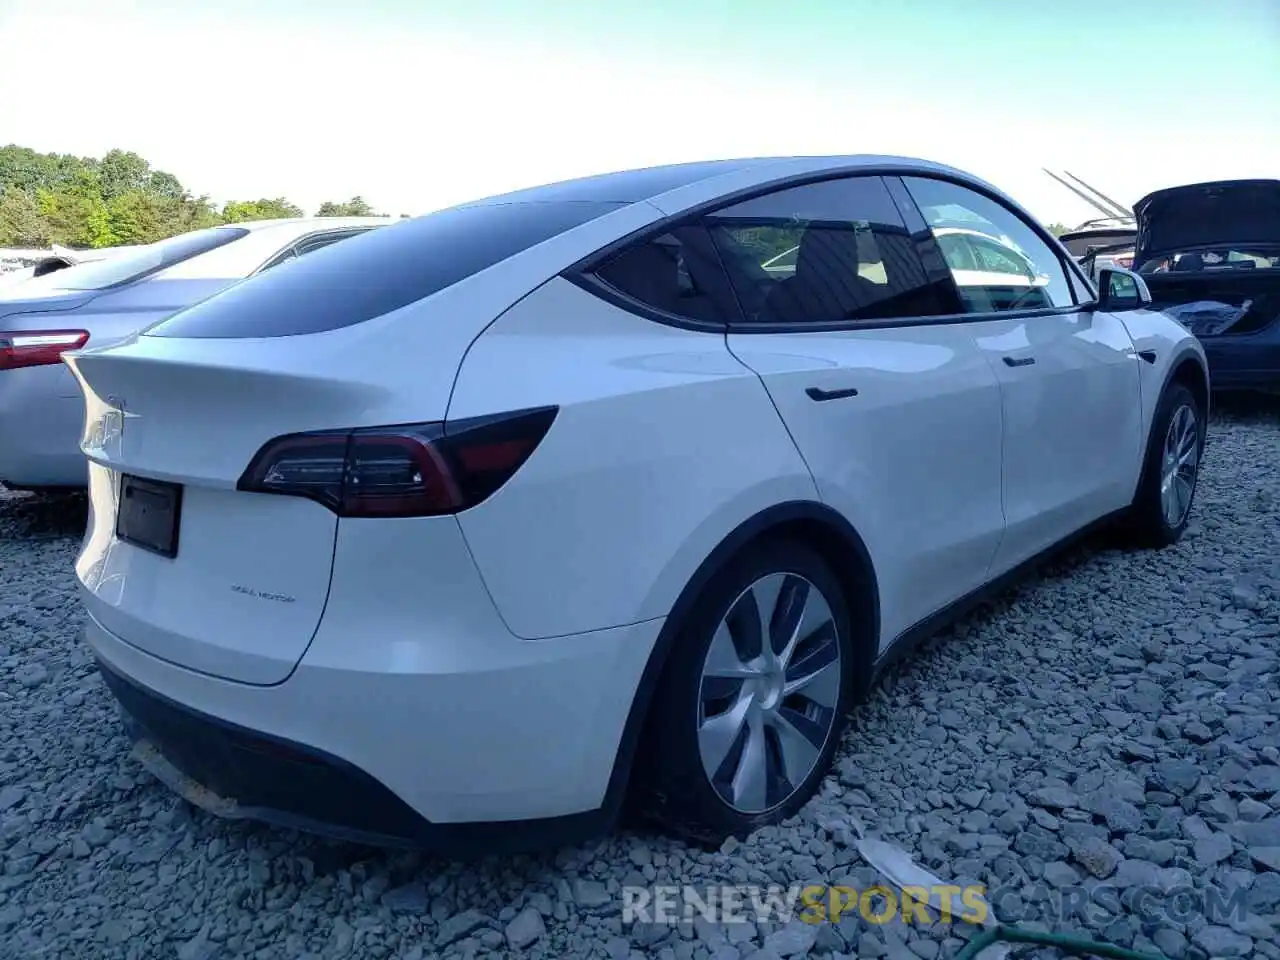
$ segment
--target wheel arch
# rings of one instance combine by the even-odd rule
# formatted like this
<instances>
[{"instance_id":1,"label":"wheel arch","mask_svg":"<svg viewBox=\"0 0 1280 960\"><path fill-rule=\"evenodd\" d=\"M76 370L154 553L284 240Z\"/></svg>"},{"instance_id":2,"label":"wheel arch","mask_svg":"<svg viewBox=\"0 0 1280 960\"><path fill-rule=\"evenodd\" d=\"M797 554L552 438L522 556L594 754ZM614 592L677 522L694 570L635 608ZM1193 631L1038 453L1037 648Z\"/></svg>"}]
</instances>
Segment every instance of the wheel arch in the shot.
<instances>
[{"instance_id":1,"label":"wheel arch","mask_svg":"<svg viewBox=\"0 0 1280 960\"><path fill-rule=\"evenodd\" d=\"M1211 394L1210 383L1206 364L1196 351L1184 348L1171 365L1162 388L1162 393L1172 383L1176 382L1186 385L1200 405L1203 416L1207 420L1210 412Z\"/></svg>"},{"instance_id":2,"label":"wheel arch","mask_svg":"<svg viewBox=\"0 0 1280 960\"><path fill-rule=\"evenodd\" d=\"M870 686L880 631L879 586L871 556L860 534L839 512L819 502L795 500L768 507L737 526L711 550L681 590L654 644L634 696L615 758L604 805L614 816L621 810L633 766L657 688L669 656L684 623L703 589L733 558L748 547L770 539L789 538L814 549L827 562L844 589L854 629L854 642L858 651L855 696L861 698Z\"/></svg>"},{"instance_id":3,"label":"wheel arch","mask_svg":"<svg viewBox=\"0 0 1280 960\"><path fill-rule=\"evenodd\" d=\"M1200 405L1205 426L1210 412L1211 390L1207 364L1198 344L1184 343L1176 350L1165 371L1159 389L1151 406L1150 418L1146 425L1145 438L1142 449L1142 466L1134 491L1135 499L1146 481L1149 468L1147 455L1156 425L1155 415L1161 401L1172 384L1179 383L1187 387Z\"/></svg>"}]
</instances>

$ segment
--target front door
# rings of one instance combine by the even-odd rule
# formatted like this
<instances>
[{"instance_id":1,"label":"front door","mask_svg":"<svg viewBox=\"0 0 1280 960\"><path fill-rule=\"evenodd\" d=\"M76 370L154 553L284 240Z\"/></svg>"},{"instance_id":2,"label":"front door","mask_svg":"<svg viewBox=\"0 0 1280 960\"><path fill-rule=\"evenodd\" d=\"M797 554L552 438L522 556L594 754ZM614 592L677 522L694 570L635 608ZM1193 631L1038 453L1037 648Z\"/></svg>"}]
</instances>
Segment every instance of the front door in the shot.
<instances>
[{"instance_id":1,"label":"front door","mask_svg":"<svg viewBox=\"0 0 1280 960\"><path fill-rule=\"evenodd\" d=\"M1133 493L1142 443L1138 359L1132 340L1120 319L1081 302L1088 289L1072 280L1058 253L1003 203L948 181L904 177L905 184L936 237L952 272L977 345L1001 384L1003 422L1003 501L1006 531L991 571L996 575L1032 557L1084 526L1126 505Z\"/></svg>"},{"instance_id":2,"label":"front door","mask_svg":"<svg viewBox=\"0 0 1280 960\"><path fill-rule=\"evenodd\" d=\"M882 648L908 628L983 584L1002 535L1001 474L1001 394L996 374L978 349L965 317L954 315L954 292L931 283L882 178L852 177L778 191L716 212L705 219L737 290L747 322L727 335L731 351L760 376L814 477L821 499L850 519L875 559L880 595ZM934 322L930 316L951 312L949 322Z\"/></svg>"}]
</instances>

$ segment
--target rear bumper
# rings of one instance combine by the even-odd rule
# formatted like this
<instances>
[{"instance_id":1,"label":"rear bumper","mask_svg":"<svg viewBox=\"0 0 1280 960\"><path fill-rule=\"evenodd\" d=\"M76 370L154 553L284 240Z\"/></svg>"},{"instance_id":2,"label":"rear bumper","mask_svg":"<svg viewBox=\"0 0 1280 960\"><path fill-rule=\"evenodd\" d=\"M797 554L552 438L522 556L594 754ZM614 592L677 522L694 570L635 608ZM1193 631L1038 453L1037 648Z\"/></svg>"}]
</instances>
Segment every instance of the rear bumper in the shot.
<instances>
[{"instance_id":1,"label":"rear bumper","mask_svg":"<svg viewBox=\"0 0 1280 960\"><path fill-rule=\"evenodd\" d=\"M62 487L85 488L88 478L87 463L78 445L83 424L84 405L70 371L62 364L0 371L0 482L13 487Z\"/></svg>"},{"instance_id":2,"label":"rear bumper","mask_svg":"<svg viewBox=\"0 0 1280 960\"><path fill-rule=\"evenodd\" d=\"M139 686L99 660L100 674L119 703L126 732L141 749L134 753L151 771L194 803L219 815L259 820L345 839L394 844L423 833L431 825L388 789L362 771L333 757L303 746L276 739L188 709Z\"/></svg>"},{"instance_id":3,"label":"rear bumper","mask_svg":"<svg viewBox=\"0 0 1280 960\"><path fill-rule=\"evenodd\" d=\"M450 673L370 673L301 663L289 680L269 688L217 679L162 661L113 636L90 616L84 632L136 741L153 746L152 757L186 783L186 789L148 763L168 784L210 811L378 845L410 845L448 856L512 852L575 842L608 830L616 813L614 766L630 706L662 621L544 641L512 641L536 654L522 663Z\"/></svg>"},{"instance_id":4,"label":"rear bumper","mask_svg":"<svg viewBox=\"0 0 1280 960\"><path fill-rule=\"evenodd\" d=\"M185 708L137 685L99 660L100 673L120 705L125 728L135 745L135 756L157 777L197 806L223 817L248 819L346 841L380 846L424 848L439 856L462 857L512 853L576 843L611 829L611 813L604 809L574 815L525 821L436 824L426 819L392 791L359 768L313 748L272 737Z\"/></svg>"}]
</instances>

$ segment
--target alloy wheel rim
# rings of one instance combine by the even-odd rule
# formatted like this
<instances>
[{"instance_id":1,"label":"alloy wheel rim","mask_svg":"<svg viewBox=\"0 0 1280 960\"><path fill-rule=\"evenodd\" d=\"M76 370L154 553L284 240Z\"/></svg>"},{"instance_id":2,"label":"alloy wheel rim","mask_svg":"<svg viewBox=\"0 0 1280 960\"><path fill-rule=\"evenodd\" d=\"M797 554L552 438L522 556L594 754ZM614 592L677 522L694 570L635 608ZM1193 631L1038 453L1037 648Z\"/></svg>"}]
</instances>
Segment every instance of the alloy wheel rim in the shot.
<instances>
[{"instance_id":1,"label":"alloy wheel rim","mask_svg":"<svg viewBox=\"0 0 1280 960\"><path fill-rule=\"evenodd\" d=\"M1177 528L1188 515L1196 485L1200 452L1198 427L1195 413L1190 406L1184 404L1177 409L1170 421L1163 448L1160 495L1162 511L1165 522L1170 528Z\"/></svg>"},{"instance_id":2,"label":"alloy wheel rim","mask_svg":"<svg viewBox=\"0 0 1280 960\"><path fill-rule=\"evenodd\" d=\"M834 728L842 683L842 667L839 639L831 605L821 591L806 578L793 573L774 573L758 579L738 596L716 628L703 665L698 702L698 742L704 772L721 801L739 813L760 814L784 804L813 771Z\"/></svg>"}]
</instances>

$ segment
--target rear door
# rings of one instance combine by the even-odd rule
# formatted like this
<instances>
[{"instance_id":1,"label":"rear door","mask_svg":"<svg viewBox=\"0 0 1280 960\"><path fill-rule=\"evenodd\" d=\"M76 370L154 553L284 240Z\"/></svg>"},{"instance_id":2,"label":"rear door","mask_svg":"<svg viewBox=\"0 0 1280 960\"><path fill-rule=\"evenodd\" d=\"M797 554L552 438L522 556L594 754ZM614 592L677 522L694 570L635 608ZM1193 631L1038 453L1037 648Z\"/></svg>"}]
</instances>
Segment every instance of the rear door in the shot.
<instances>
[{"instance_id":1,"label":"rear door","mask_svg":"<svg viewBox=\"0 0 1280 960\"><path fill-rule=\"evenodd\" d=\"M937 225L963 218L971 224L969 242L988 270L976 275L951 267L977 346L1001 382L1004 433L1003 487L1006 533L992 572L998 574L1033 556L1082 527L1127 504L1136 485L1143 441L1138 359L1132 340L1118 317L1094 309L1089 291L1077 277L1074 284L1060 253L1004 202L949 181L912 177L902 179L926 222L941 234L952 228ZM1008 272L991 269L1006 263Z\"/></svg>"},{"instance_id":2,"label":"rear door","mask_svg":"<svg viewBox=\"0 0 1280 960\"><path fill-rule=\"evenodd\" d=\"M759 374L814 476L821 498L844 514L860 532L875 562L881 593L881 645L982 584L1002 534L1001 483L1001 396L996 376L977 348L935 248L932 270L925 266L884 179L872 176L843 178L777 191L715 212L706 218L743 304L745 319L727 335L732 352ZM795 269L784 274L769 269L770 260L795 247Z\"/></svg>"}]
</instances>

